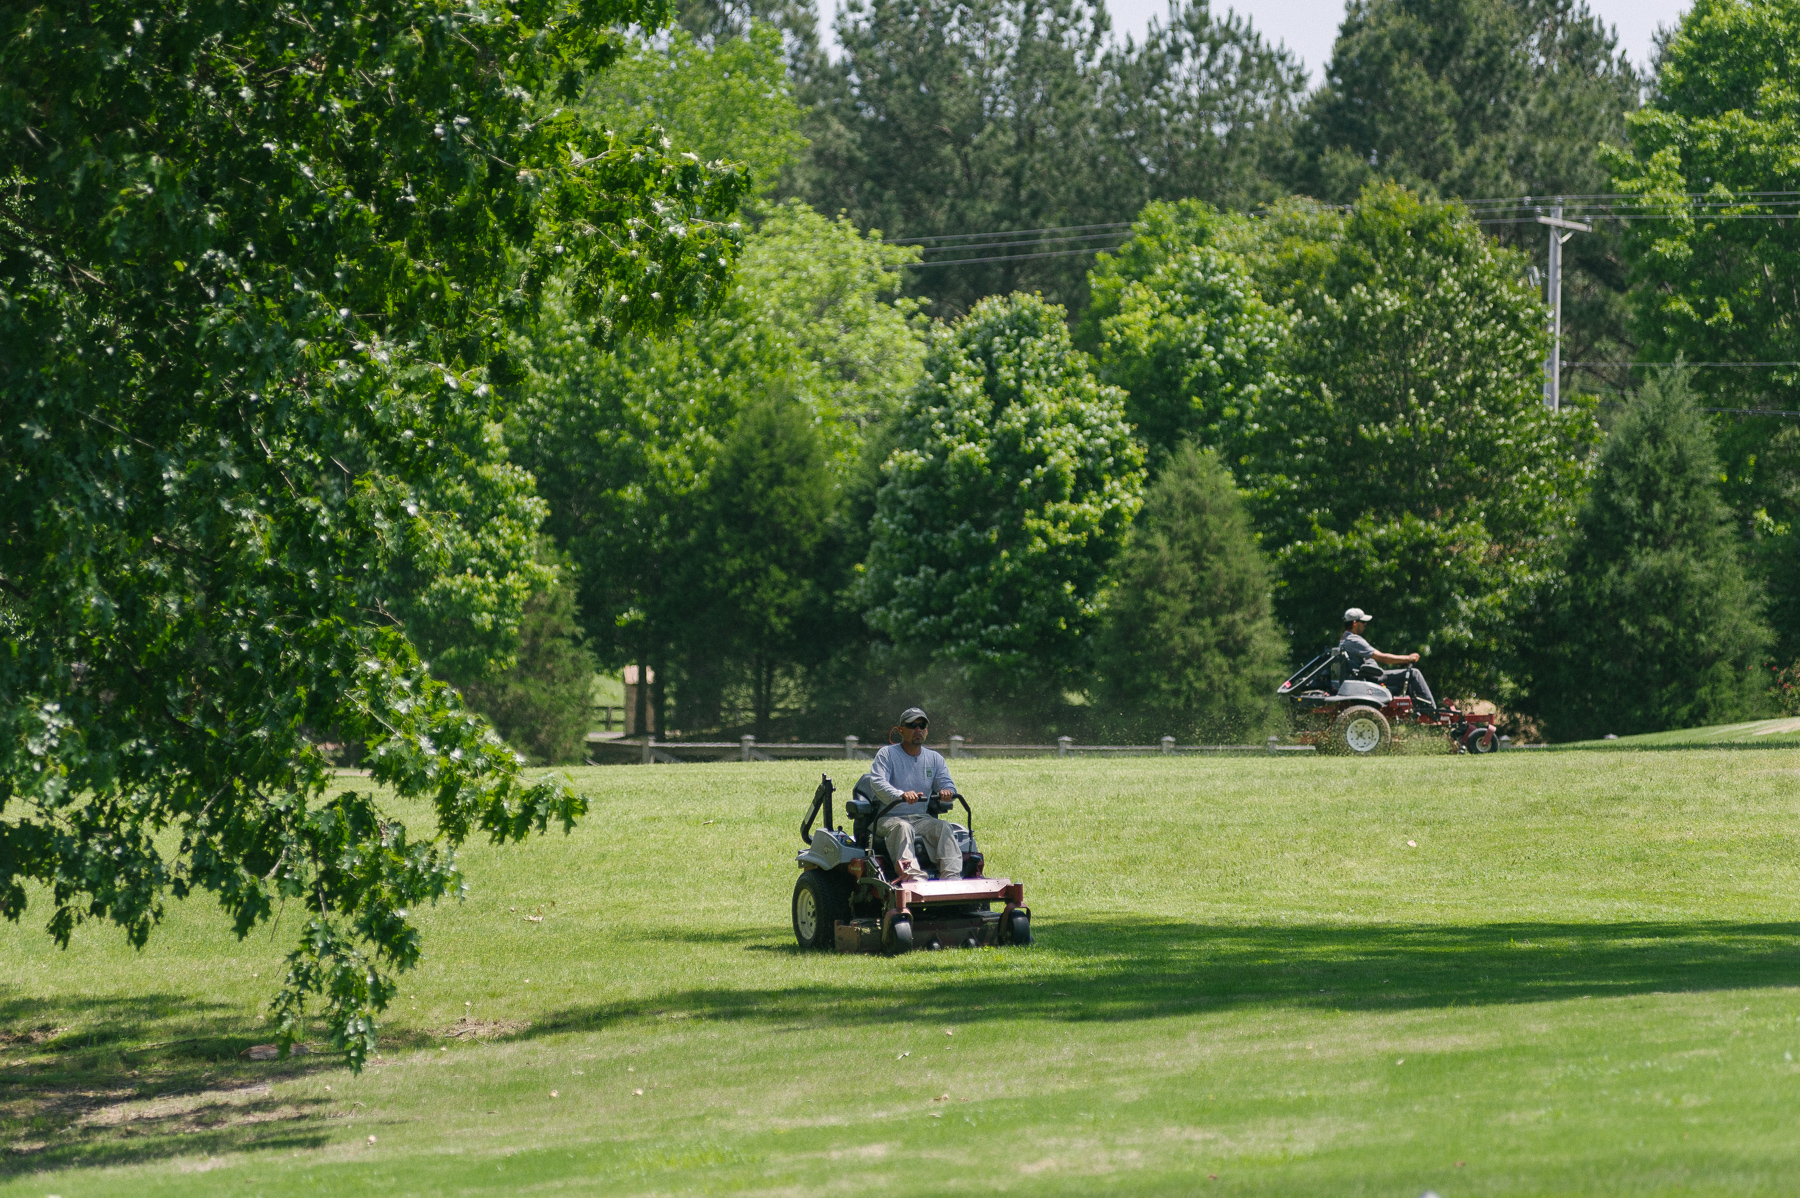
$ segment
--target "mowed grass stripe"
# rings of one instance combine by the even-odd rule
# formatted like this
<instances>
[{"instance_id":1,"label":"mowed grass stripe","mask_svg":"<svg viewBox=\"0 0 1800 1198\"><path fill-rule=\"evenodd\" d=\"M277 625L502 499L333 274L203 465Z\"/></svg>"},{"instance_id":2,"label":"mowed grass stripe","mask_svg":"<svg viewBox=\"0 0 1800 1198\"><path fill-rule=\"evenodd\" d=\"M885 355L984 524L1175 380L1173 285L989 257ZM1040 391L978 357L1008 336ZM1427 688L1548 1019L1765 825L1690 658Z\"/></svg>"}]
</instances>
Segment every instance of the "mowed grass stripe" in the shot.
<instances>
[{"instance_id":1,"label":"mowed grass stripe","mask_svg":"<svg viewBox=\"0 0 1800 1198\"><path fill-rule=\"evenodd\" d=\"M1507 755L1492 758L1051 760L957 763L991 870L1024 880L1041 943L1033 949L850 958L796 954L787 925L799 820L821 768L849 790L851 762L575 770L595 809L573 836L466 853L471 899L423 913L427 962L404 980L381 1063L358 1079L322 1060L250 1064L236 1052L269 1036L256 1019L280 972L281 936L236 942L204 904L178 906L148 952L134 955L106 928L84 926L68 954L53 949L33 922L0 930L1 1134L0 1194L1015 1193L1521 1194L1790 1193L1798 1176L1791 1112L1800 1093L1800 926L1795 913L1800 752ZM443 1035L457 1026L492 1033L466 1042Z\"/></svg>"}]
</instances>

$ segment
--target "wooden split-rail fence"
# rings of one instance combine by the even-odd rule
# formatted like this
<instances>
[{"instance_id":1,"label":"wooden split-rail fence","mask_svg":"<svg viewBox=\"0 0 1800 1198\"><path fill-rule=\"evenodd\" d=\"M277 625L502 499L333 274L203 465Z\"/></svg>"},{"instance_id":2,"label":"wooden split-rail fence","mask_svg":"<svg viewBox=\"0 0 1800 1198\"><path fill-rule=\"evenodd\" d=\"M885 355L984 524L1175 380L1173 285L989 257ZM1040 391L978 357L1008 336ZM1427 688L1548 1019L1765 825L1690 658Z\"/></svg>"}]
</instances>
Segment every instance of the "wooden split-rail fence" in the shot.
<instances>
[{"instance_id":1,"label":"wooden split-rail fence","mask_svg":"<svg viewBox=\"0 0 1800 1198\"><path fill-rule=\"evenodd\" d=\"M880 745L864 745L857 736L846 736L842 742L801 743L787 742L760 742L748 734L735 741L660 741L653 737L617 738L590 733L587 743L589 764L640 764L718 761L837 760L871 760ZM1285 744L1273 737L1263 744L1183 745L1170 736L1153 745L1080 745L1067 735L1050 744L992 744L971 742L960 736L951 736L945 756L952 759L1055 757L1125 757L1312 753L1314 746Z\"/></svg>"}]
</instances>

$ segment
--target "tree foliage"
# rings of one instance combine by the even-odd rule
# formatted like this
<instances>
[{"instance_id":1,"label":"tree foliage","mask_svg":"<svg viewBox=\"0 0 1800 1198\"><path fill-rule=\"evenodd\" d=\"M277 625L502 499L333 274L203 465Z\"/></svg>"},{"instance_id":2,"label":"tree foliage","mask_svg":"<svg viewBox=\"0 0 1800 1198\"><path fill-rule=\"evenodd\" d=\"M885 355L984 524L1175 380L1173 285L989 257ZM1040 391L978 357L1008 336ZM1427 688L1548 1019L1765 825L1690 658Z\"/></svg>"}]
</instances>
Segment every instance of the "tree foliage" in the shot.
<instances>
[{"instance_id":1,"label":"tree foliage","mask_svg":"<svg viewBox=\"0 0 1800 1198\"><path fill-rule=\"evenodd\" d=\"M1265 41L1248 20L1227 7L1223 16L1215 16L1206 0L1170 0L1163 19L1151 18L1142 44L1115 44L1103 58L1100 94L1102 128L1108 148L1103 164L1114 172L1108 182L1119 202L1129 202L1132 213L1145 202L1197 198L1225 209L1246 210L1280 196L1284 190L1277 175L1294 133L1305 85L1305 73L1289 51Z\"/></svg>"},{"instance_id":2,"label":"tree foliage","mask_svg":"<svg viewBox=\"0 0 1800 1198\"><path fill-rule=\"evenodd\" d=\"M797 397L777 392L754 399L739 412L712 467L691 548L697 568L687 592L696 609L690 613L695 653L684 671L702 703L711 698L704 683L724 681L701 663L723 659L739 664L750 683L753 730L759 739L768 739L783 666L816 663L830 599L826 558L833 519L841 502L840 479L832 467L816 412ZM684 698L684 721L695 704ZM710 727L716 720L693 721Z\"/></svg>"},{"instance_id":3,"label":"tree foliage","mask_svg":"<svg viewBox=\"0 0 1800 1198\"><path fill-rule=\"evenodd\" d=\"M1383 652L1417 653L1434 693L1448 700L1477 695L1510 704L1522 695L1516 661L1519 619L1536 597L1530 559L1508 553L1493 543L1479 520L1447 526L1406 514L1384 522L1366 514L1343 531L1320 529L1311 538L1285 546L1276 557L1281 578L1274 600L1284 626L1292 630L1296 654L1304 659L1336 643L1342 632L1341 611L1355 605L1376 616L1368 636Z\"/></svg>"},{"instance_id":4,"label":"tree foliage","mask_svg":"<svg viewBox=\"0 0 1800 1198\"><path fill-rule=\"evenodd\" d=\"M1610 155L1619 188L1643 206L1625 233L1632 260L1634 320L1647 360L1707 363L1789 363L1756 367L1695 366L1695 385L1721 407L1794 409L1800 401L1800 304L1800 220L1772 218L1792 212L1800 182L1800 4L1778 0L1726 3L1704 0L1687 11L1666 42L1651 101L1630 119L1631 149ZM1754 570L1768 591L1781 661L1800 657L1800 534L1800 435L1791 418L1746 416L1723 421L1718 432L1726 481L1724 496L1755 543Z\"/></svg>"},{"instance_id":5,"label":"tree foliage","mask_svg":"<svg viewBox=\"0 0 1800 1198\"><path fill-rule=\"evenodd\" d=\"M597 348L562 299L553 297L542 323L516 343L527 372L509 431L516 453L533 471L552 510L545 527L581 567L583 620L597 654L609 665L643 662L673 683L676 727L713 728L727 690L742 681L754 658L789 674L826 652L861 620L838 604L860 550L844 551L854 531L841 520L842 488L860 472L864 437L892 414L920 371L922 348L909 301L895 301L896 266L917 254L861 235L845 220L830 221L794 202L770 207L745 246L733 288L717 313L674 336ZM805 524L753 530L757 546L811 544L819 556L769 561L800 593L766 575L754 582L752 558L734 555L735 567L715 569L710 551L750 552L730 534L752 511ZM754 618L763 631L789 627L799 604L810 614L809 635L756 640L741 607L765 584L783 592L783 612ZM797 472L768 457L780 444L802 454L809 465ZM743 488L792 482L803 493L749 497ZM824 528L819 528L819 486L831 495ZM718 641L720 621L734 610L728 642ZM749 455L724 469L723 456Z\"/></svg>"},{"instance_id":6,"label":"tree foliage","mask_svg":"<svg viewBox=\"0 0 1800 1198\"><path fill-rule=\"evenodd\" d=\"M1148 446L1167 451L1189 437L1216 449L1234 463L1246 458L1265 402L1278 402L1286 381L1279 374L1280 355L1291 325L1290 313L1263 300L1243 256L1220 244L1220 229L1230 223L1196 200L1173 205L1152 203L1134 224L1134 237L1115 255L1102 255L1090 277L1093 298L1082 319L1081 339L1098 350L1100 377L1127 393L1127 415Z\"/></svg>"},{"instance_id":7,"label":"tree foliage","mask_svg":"<svg viewBox=\"0 0 1800 1198\"><path fill-rule=\"evenodd\" d=\"M1616 35L1580 0L1350 0L1322 86L1307 103L1296 183L1318 198L1351 201L1372 181L1386 180L1439 196L1469 199L1525 195L1589 195L1605 190L1598 145L1623 141L1626 116L1636 108L1641 78L1617 47Z\"/></svg>"},{"instance_id":8,"label":"tree foliage","mask_svg":"<svg viewBox=\"0 0 1800 1198\"><path fill-rule=\"evenodd\" d=\"M901 662L938 664L1000 710L1021 715L1055 709L1064 690L1077 685L1106 575L1141 501L1142 453L1123 418L1123 394L1094 380L1087 357L1072 346L1062 309L1030 295L990 298L933 338L924 379L905 404L880 493L861 595L870 626L890 641Z\"/></svg>"},{"instance_id":9,"label":"tree foliage","mask_svg":"<svg viewBox=\"0 0 1800 1198\"><path fill-rule=\"evenodd\" d=\"M1253 740L1268 728L1276 711L1272 696L1285 668L1286 644L1274 622L1270 601L1271 574L1230 475L1214 454L1184 442L1175 449L1148 489L1129 540L1113 570L1114 583L1096 645L1092 702L1102 729L1127 740L1145 744L1168 734L1186 743Z\"/></svg>"},{"instance_id":10,"label":"tree foliage","mask_svg":"<svg viewBox=\"0 0 1800 1198\"><path fill-rule=\"evenodd\" d=\"M1631 151L1611 154L1619 190L1641 199L1645 217L1631 221L1627 236L1633 263L1635 317L1647 358L1654 361L1779 362L1800 360L1800 221L1769 219L1770 213L1794 211L1787 199L1800 186L1800 3L1789 0L1699 0L1676 27L1664 48L1655 90L1648 105L1629 119ZM1769 371L1700 374L1699 378L1743 399L1754 394L1790 399L1800 387L1800 366Z\"/></svg>"},{"instance_id":11,"label":"tree foliage","mask_svg":"<svg viewBox=\"0 0 1800 1198\"><path fill-rule=\"evenodd\" d=\"M788 163L808 145L799 130L801 112L788 77L780 32L771 25L752 21L738 38L721 38L707 46L682 27L656 37L635 37L628 54L589 84L582 101L583 108L599 125L632 134L655 126L681 151L693 152L703 161L729 161L743 164L759 192L773 186Z\"/></svg>"},{"instance_id":12,"label":"tree foliage","mask_svg":"<svg viewBox=\"0 0 1800 1198\"><path fill-rule=\"evenodd\" d=\"M1725 722L1752 713L1767 685L1762 658L1771 638L1761 619L1761 594L1745 573L1727 511L1717 495L1718 460L1710 429L1696 408L1685 371L1676 368L1647 383L1601 450L1593 489L1578 518L1552 632L1544 648L1549 659L1534 696L1553 738L1577 739Z\"/></svg>"},{"instance_id":13,"label":"tree foliage","mask_svg":"<svg viewBox=\"0 0 1800 1198\"><path fill-rule=\"evenodd\" d=\"M489 721L506 742L538 766L583 761L586 736L590 728L595 660L584 644L576 606L576 588L565 567L550 586L535 593L524 603L519 620L518 646L510 666L459 686L467 703Z\"/></svg>"},{"instance_id":14,"label":"tree foliage","mask_svg":"<svg viewBox=\"0 0 1800 1198\"><path fill-rule=\"evenodd\" d=\"M1257 446L1244 482L1254 493L1260 524L1281 545L1308 535L1311 525L1342 531L1366 514L1386 523L1407 514L1448 525L1477 520L1503 545L1543 535L1581 483L1592 420L1577 411L1558 418L1542 407L1539 365L1546 348L1539 301L1522 279L1523 262L1482 234L1459 205L1427 201L1394 186L1373 187L1341 217L1305 210L1243 227L1258 240L1249 257L1269 300L1290 305L1296 318L1281 366L1295 392L1280 405L1263 404Z\"/></svg>"},{"instance_id":15,"label":"tree foliage","mask_svg":"<svg viewBox=\"0 0 1800 1198\"><path fill-rule=\"evenodd\" d=\"M1583 0L1355 0L1349 5L1321 87L1307 100L1283 177L1298 191L1325 200L1348 204L1372 181L1391 180L1430 196L1471 200L1511 197L1595 196L1613 190L1599 147L1624 143L1627 117L1637 108L1645 77L1618 48L1616 36ZM1564 362L1603 363L1635 357L1625 298L1628 276L1619 226L1603 223L1564 246ZM1490 235L1544 263L1544 228L1528 222L1489 226ZM1579 377L1611 386L1632 381L1607 366L1587 366Z\"/></svg>"},{"instance_id":16,"label":"tree foliage","mask_svg":"<svg viewBox=\"0 0 1800 1198\"><path fill-rule=\"evenodd\" d=\"M505 454L484 372L508 319L527 310L553 263L603 337L662 326L715 300L737 244L727 218L743 188L742 176L589 128L551 102L620 52L612 24L661 20L655 3L440 3L431 0L85 3L50 1L0 13L0 375L7 484L0 502L0 585L9 632L0 660L0 910L20 919L30 880L47 887L51 933L64 944L80 919L110 919L143 945L170 896L213 893L241 936L291 902L296 943L275 1009L284 1044L298 1037L307 1003L318 1000L334 1040L360 1066L394 982L422 953L410 909L461 890L453 850L472 834L507 842L580 816L583 800L553 783L526 784L514 756L426 667L407 638L416 627L444 661L508 658L525 598L542 582L532 535L543 511ZM371 779L345 785L314 745L325 734L366 743ZM431 804L437 829L416 835L377 801L375 787Z\"/></svg>"}]
</instances>

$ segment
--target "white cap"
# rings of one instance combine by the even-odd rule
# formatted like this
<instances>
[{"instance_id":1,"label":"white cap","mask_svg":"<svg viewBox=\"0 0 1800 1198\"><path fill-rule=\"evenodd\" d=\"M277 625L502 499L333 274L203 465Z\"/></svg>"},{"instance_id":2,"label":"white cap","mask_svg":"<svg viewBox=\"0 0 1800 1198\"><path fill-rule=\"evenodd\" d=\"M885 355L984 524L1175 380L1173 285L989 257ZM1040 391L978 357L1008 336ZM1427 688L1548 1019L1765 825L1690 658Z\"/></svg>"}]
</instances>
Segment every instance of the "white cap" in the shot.
<instances>
[{"instance_id":1,"label":"white cap","mask_svg":"<svg viewBox=\"0 0 1800 1198\"><path fill-rule=\"evenodd\" d=\"M1350 607L1344 613L1343 619L1345 623L1356 622L1370 622L1373 618L1358 607Z\"/></svg>"}]
</instances>

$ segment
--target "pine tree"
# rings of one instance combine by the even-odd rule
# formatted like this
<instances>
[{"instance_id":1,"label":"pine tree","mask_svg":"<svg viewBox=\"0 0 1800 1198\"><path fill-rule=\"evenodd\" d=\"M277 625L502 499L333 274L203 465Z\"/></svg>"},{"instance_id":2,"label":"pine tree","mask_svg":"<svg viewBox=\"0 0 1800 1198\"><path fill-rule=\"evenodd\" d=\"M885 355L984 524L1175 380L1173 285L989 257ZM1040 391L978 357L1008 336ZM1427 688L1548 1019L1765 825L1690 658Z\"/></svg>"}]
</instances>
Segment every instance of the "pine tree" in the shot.
<instances>
[{"instance_id":1,"label":"pine tree","mask_svg":"<svg viewBox=\"0 0 1800 1198\"><path fill-rule=\"evenodd\" d=\"M1184 741L1230 741L1261 735L1275 713L1272 693L1282 673L1287 648L1271 614L1269 567L1258 547L1230 475L1213 453L1183 442L1169 458L1151 488L1116 573L1117 581L1097 648L1098 678L1094 698L1100 726L1137 742L1168 735Z\"/></svg>"},{"instance_id":2,"label":"pine tree","mask_svg":"<svg viewBox=\"0 0 1800 1198\"><path fill-rule=\"evenodd\" d=\"M1694 402L1686 368L1674 367L1646 383L1603 448L1590 498L1579 514L1568 558L1568 583L1554 620L1550 667L1535 694L1551 737L1564 740L1718 723L1751 714L1766 683L1760 665L1771 638L1762 616L1762 594L1747 577L1726 508L1718 494L1718 459L1712 432Z\"/></svg>"}]
</instances>

